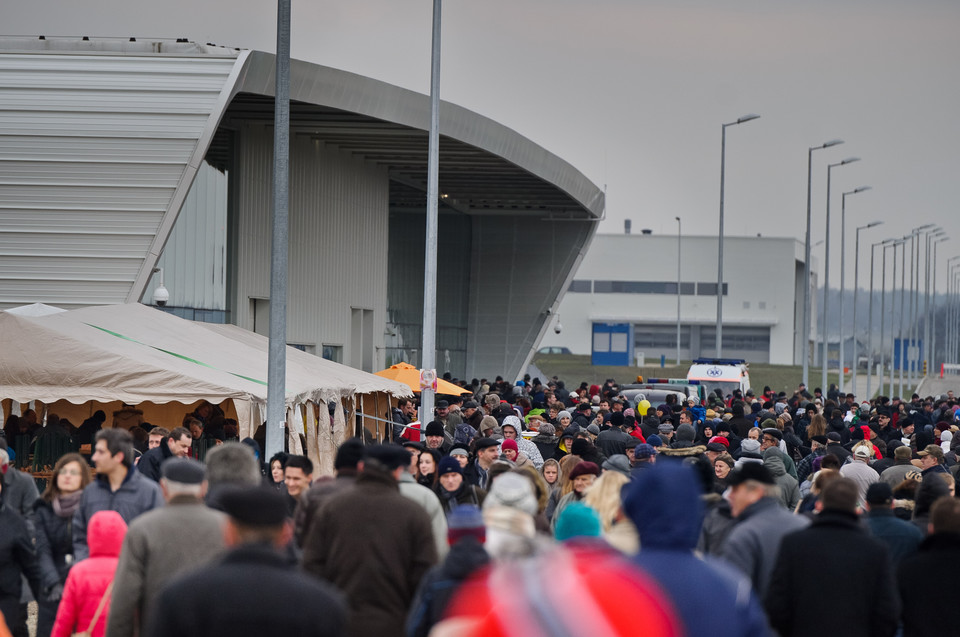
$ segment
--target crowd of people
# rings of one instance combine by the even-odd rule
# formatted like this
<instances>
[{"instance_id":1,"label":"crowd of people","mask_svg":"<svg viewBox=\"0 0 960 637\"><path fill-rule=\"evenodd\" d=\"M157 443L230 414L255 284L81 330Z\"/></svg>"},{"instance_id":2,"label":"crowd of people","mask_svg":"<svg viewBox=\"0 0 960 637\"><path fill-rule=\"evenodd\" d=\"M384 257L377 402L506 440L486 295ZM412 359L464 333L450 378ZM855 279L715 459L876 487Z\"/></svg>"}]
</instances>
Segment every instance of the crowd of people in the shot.
<instances>
[{"instance_id":1,"label":"crowd of people","mask_svg":"<svg viewBox=\"0 0 960 637\"><path fill-rule=\"evenodd\" d=\"M289 634L371 636L484 635L950 635L956 622L942 603L960 559L960 499L956 499L960 405L953 395L862 401L835 389L807 391L695 395L655 405L625 401L615 381L568 390L559 379L529 379L462 382L466 396L439 396L433 414L419 414L416 400L401 399L390 415L389 441L349 438L337 448L334 476L318 476L309 457L281 452L263 460L255 440L215 442L198 459L194 442L218 415L214 405L170 429L152 428L144 451L124 427L107 427L93 434L91 458L69 452L58 459L42 496L29 475L15 469L0 438L0 613L14 633L24 630L23 580L39 604L38 635L238 635Z\"/></svg>"}]
</instances>

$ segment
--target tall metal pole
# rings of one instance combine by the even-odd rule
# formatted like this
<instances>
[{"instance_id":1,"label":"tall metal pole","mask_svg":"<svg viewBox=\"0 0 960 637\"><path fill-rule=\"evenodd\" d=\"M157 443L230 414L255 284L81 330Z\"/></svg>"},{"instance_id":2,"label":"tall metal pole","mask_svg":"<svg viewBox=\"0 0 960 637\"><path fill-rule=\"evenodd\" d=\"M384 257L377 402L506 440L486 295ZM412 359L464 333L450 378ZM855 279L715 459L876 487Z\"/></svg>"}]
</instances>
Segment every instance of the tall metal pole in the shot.
<instances>
[{"instance_id":1,"label":"tall metal pole","mask_svg":"<svg viewBox=\"0 0 960 637\"><path fill-rule=\"evenodd\" d=\"M722 311L723 289L723 259L724 237L724 196L725 174L725 133L727 127L744 123L760 117L756 114L749 114L739 118L733 122L722 124L721 157L720 190L719 225L718 246L718 272L717 295L717 312L715 332L716 340L716 358L722 358Z\"/></svg>"},{"instance_id":2,"label":"tall metal pole","mask_svg":"<svg viewBox=\"0 0 960 637\"><path fill-rule=\"evenodd\" d=\"M906 245L904 245L901 257L900 307L900 312L898 333L899 341L899 374L898 395L903 400L903 381L904 379L903 374L906 355L904 347L903 331L904 325L905 278L906 266ZM913 239L909 236L904 239Z\"/></svg>"},{"instance_id":3,"label":"tall metal pole","mask_svg":"<svg viewBox=\"0 0 960 637\"><path fill-rule=\"evenodd\" d=\"M269 324L268 389L266 434L264 456L269 459L274 454L284 450L284 437L286 417L285 400L287 271L288 267L289 169L289 142L290 24L291 0L278 0L274 137L273 214Z\"/></svg>"},{"instance_id":4,"label":"tall metal pole","mask_svg":"<svg viewBox=\"0 0 960 637\"><path fill-rule=\"evenodd\" d=\"M885 304L886 294L886 260L887 248L891 246L884 245L882 249L882 264L881 287L881 304L880 313L881 317L880 336L880 368L879 391L882 395L884 391L884 381L886 373L885 360L886 343L884 338L885 334L885 326L886 308ZM892 396L891 392L887 391L887 397ZM895 252L896 243L893 243ZM891 330L892 328L892 315L891 317Z\"/></svg>"},{"instance_id":5,"label":"tall metal pole","mask_svg":"<svg viewBox=\"0 0 960 637\"><path fill-rule=\"evenodd\" d=\"M681 264L682 260L681 255L682 241L681 218L678 216L675 218L678 224L677 245L677 322L676 345L676 363L678 367L681 363Z\"/></svg>"},{"instance_id":6,"label":"tall metal pole","mask_svg":"<svg viewBox=\"0 0 960 637\"><path fill-rule=\"evenodd\" d=\"M839 389L842 394L845 390L844 337L845 315L844 311L845 307L844 297L845 293L845 203L846 196L869 190L871 186L864 186L842 193L841 241L840 291L839 354ZM858 363L857 359L856 330L856 303L857 287L855 283L854 297L853 378L853 392L856 393L856 379ZM858 258L855 265L855 272L858 265ZM859 235L859 227L857 233L857 242ZM858 244L856 250L858 254Z\"/></svg>"},{"instance_id":7,"label":"tall metal pole","mask_svg":"<svg viewBox=\"0 0 960 637\"><path fill-rule=\"evenodd\" d=\"M834 139L819 146L808 148L808 181L806 215L804 275L802 344L803 352L803 361L802 382L809 386L810 331L811 313L810 307L811 263L811 201L812 179L812 155L814 151L844 143L841 139Z\"/></svg>"},{"instance_id":8,"label":"tall metal pole","mask_svg":"<svg viewBox=\"0 0 960 637\"><path fill-rule=\"evenodd\" d=\"M852 392L856 394L857 390L858 366L859 366L858 355L857 332L857 306L859 282L858 276L859 268L859 235L861 230L870 228L880 224L882 222L873 222L856 228L855 235L855 273L854 288L853 311L853 327L852 331L853 339L853 357ZM841 304L841 349L843 338L842 322L843 314L843 307ZM873 255L871 249L871 289L872 287L872 261ZM868 355L868 387L870 372ZM843 297L843 286L841 283L841 300ZM842 358L841 359L841 373L843 369ZM869 324L869 328L872 333L872 324ZM871 313L868 320L872 320L872 310Z\"/></svg>"},{"instance_id":9,"label":"tall metal pole","mask_svg":"<svg viewBox=\"0 0 960 637\"><path fill-rule=\"evenodd\" d=\"M822 358L821 364L822 376L821 388L826 392L828 385L828 323L829 289L830 239L830 206L831 174L832 168L860 160L854 157L827 166L827 191L826 214L825 256L824 263L824 292L823 311Z\"/></svg>"},{"instance_id":10,"label":"tall metal pole","mask_svg":"<svg viewBox=\"0 0 960 637\"><path fill-rule=\"evenodd\" d=\"M873 315L874 280L875 248L879 245L883 245L885 242L871 243L870 258L870 291L868 307L868 347L867 384L865 400L871 400L873 396L872 389L873 363L874 359L873 338ZM854 328L856 331L856 300L854 306Z\"/></svg>"},{"instance_id":11,"label":"tall metal pole","mask_svg":"<svg viewBox=\"0 0 960 637\"><path fill-rule=\"evenodd\" d=\"M431 112L428 153L428 174L425 253L422 364L422 370L436 370L436 329L438 214L439 191L438 182L439 150L439 104L441 45L441 0L433 0L433 7L431 69L431 92L430 96ZM425 423L432 420L434 411L434 390L430 387L422 388L420 415L421 422Z\"/></svg>"},{"instance_id":12,"label":"tall metal pole","mask_svg":"<svg viewBox=\"0 0 960 637\"><path fill-rule=\"evenodd\" d=\"M938 294L936 284L936 248L935 246L933 270L933 312L934 320L932 328L931 347L933 353L931 357L935 364L939 355L941 362L945 362L943 355L936 347L937 339L937 298ZM949 334L946 328L949 324L947 320L950 305L949 288L950 274L953 262L960 258L955 256L946 260L946 264L948 288L946 297L947 303L944 308L945 341L943 347L945 350L948 345L949 341Z\"/></svg>"}]
</instances>

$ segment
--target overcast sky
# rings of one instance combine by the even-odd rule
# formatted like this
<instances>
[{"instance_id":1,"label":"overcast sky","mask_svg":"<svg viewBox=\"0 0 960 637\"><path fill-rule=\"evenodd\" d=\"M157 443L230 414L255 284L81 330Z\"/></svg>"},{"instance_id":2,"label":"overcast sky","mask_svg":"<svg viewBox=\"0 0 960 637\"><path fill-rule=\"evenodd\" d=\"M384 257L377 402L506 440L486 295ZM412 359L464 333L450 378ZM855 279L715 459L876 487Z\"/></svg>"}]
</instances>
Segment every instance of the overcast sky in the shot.
<instances>
[{"instance_id":1,"label":"overcast sky","mask_svg":"<svg viewBox=\"0 0 960 637\"><path fill-rule=\"evenodd\" d=\"M804 237L808 148L836 137L846 144L814 153L813 242L825 234L826 163L858 155L862 162L833 169L832 286L839 287L841 193L868 184L874 190L847 197L848 261L847 287L852 286L853 227L881 219L885 225L861 233L862 275L870 242L908 233L911 228L931 221L943 226L953 239L938 250L941 266L960 240L960 81L960 3L955 0L577 0L445 0L443 11L442 98L506 124L571 163L607 192L607 217L600 232L622 232L624 218L632 219L635 230L676 233L675 215L682 218L685 233L717 233L721 124L753 111L763 118L727 129L726 234ZM8 35L186 37L195 41L272 51L275 47L275 2L247 0L34 0L0 5L0 31ZM292 56L354 72L425 93L429 91L430 0L293 0ZM822 260L822 245L813 254Z\"/></svg>"}]
</instances>

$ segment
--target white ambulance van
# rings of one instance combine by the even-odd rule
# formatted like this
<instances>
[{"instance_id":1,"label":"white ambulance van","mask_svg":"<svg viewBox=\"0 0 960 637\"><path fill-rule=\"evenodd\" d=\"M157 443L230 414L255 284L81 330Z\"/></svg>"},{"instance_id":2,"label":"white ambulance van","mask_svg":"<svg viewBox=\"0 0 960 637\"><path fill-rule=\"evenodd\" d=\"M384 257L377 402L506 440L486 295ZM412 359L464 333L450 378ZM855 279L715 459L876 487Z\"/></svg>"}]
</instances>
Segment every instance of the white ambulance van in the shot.
<instances>
[{"instance_id":1,"label":"white ambulance van","mask_svg":"<svg viewBox=\"0 0 960 637\"><path fill-rule=\"evenodd\" d=\"M751 387L748 368L748 364L743 359L712 359L702 358L694 360L687 374L687 381L698 381L705 389L708 395L713 393L717 389L721 389L725 398L738 389L745 394Z\"/></svg>"}]
</instances>

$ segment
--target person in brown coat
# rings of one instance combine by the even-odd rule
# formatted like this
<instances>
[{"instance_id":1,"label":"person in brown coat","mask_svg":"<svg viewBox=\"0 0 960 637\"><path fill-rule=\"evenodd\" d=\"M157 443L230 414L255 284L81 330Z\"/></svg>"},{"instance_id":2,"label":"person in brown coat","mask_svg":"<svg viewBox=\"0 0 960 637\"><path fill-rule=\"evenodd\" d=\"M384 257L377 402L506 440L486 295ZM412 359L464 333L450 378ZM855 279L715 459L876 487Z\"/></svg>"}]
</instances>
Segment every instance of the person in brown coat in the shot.
<instances>
[{"instance_id":1,"label":"person in brown coat","mask_svg":"<svg viewBox=\"0 0 960 637\"><path fill-rule=\"evenodd\" d=\"M303 566L306 571L329 582L343 592L349 604L346 634L356 637L375 635L382 637L402 637L407 614L421 578L438 560L429 516L421 506L400 494L397 484L400 475L409 466L410 454L406 449L393 445L371 445L366 448L361 470L353 488L330 499L315 515L303 545Z\"/></svg>"}]
</instances>

